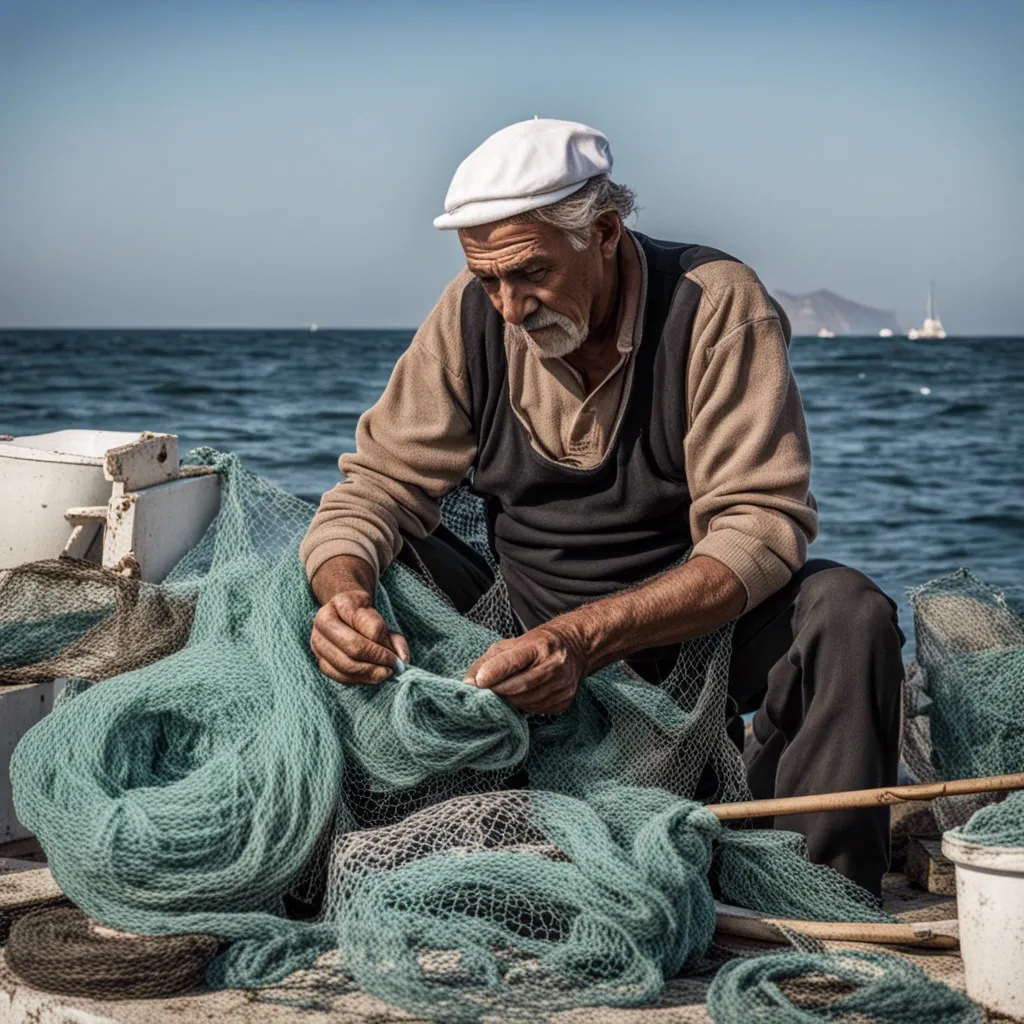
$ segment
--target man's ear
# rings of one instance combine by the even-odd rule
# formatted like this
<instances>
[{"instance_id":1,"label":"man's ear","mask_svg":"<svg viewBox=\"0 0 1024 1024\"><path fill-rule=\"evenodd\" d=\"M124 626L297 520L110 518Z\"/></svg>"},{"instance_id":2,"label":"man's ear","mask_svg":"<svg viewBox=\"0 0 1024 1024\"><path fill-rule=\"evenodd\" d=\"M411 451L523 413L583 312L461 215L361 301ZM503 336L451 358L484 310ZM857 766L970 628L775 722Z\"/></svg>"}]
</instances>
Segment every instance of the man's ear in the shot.
<instances>
[{"instance_id":1,"label":"man's ear","mask_svg":"<svg viewBox=\"0 0 1024 1024\"><path fill-rule=\"evenodd\" d=\"M620 216L616 211L610 210L599 215L594 222L594 229L597 233L597 239L603 258L608 259L614 259L621 236L622 224Z\"/></svg>"}]
</instances>

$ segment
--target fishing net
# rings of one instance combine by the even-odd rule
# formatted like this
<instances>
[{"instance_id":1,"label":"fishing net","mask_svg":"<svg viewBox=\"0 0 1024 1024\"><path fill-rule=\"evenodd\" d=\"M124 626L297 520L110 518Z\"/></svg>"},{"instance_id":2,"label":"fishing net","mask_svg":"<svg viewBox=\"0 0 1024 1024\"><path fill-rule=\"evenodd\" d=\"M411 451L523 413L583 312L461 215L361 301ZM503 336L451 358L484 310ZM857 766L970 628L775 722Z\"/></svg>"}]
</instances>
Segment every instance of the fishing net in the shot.
<instances>
[{"instance_id":1,"label":"fishing net","mask_svg":"<svg viewBox=\"0 0 1024 1024\"><path fill-rule=\"evenodd\" d=\"M852 1024L915 1024L924 1020L934 1024L982 1024L985 1015L968 997L929 977L921 968L903 958L881 953L848 950L835 953L793 952L733 960L720 969L709 989L707 999L708 1010L716 1024L812 1024L816 1021L848 1022Z\"/></svg>"},{"instance_id":2,"label":"fishing net","mask_svg":"<svg viewBox=\"0 0 1024 1024\"><path fill-rule=\"evenodd\" d=\"M194 595L152 586L81 560L64 559L31 563L12 570L0 570L0 686L46 682L63 676L96 681L148 664L180 648L188 639L195 607Z\"/></svg>"},{"instance_id":3,"label":"fishing net","mask_svg":"<svg viewBox=\"0 0 1024 1024\"><path fill-rule=\"evenodd\" d=\"M20 977L32 985L51 992L100 999L149 999L175 995L197 988L202 982L206 966L216 953L218 942L215 937L202 935L157 937L119 934L96 925L78 909L67 907L33 912L19 919L13 926L6 952L7 961Z\"/></svg>"},{"instance_id":4,"label":"fishing net","mask_svg":"<svg viewBox=\"0 0 1024 1024\"><path fill-rule=\"evenodd\" d=\"M203 539L158 587L66 560L9 570L0 580L0 638L0 684L63 675L76 677L57 708L24 736L11 762L17 814L40 839L60 888L91 918L115 929L150 935L212 935L226 944L205 975L214 987L260 987L312 966L308 992L347 979L395 1007L436 1020L541 1020L554 1011L592 1005L633 1006L655 1000L667 980L696 966L708 949L715 923L715 898L791 919L888 920L869 895L832 871L806 861L800 837L780 831L728 830L692 796L710 778L709 801L746 796L741 759L724 731L730 636L728 628L685 645L670 678L655 687L621 664L584 679L572 711L557 717L523 716L494 694L461 683L466 667L513 626L501 580L468 616L459 615L436 587L399 563L383 574L376 601L390 628L402 631L411 645L411 667L377 687L342 687L322 676L308 647L315 607L297 551L315 509L243 470L233 456L200 449L188 461L214 466L221 475L222 511ZM447 519L469 542L482 542L473 498L453 497Z\"/></svg>"},{"instance_id":5,"label":"fishing net","mask_svg":"<svg viewBox=\"0 0 1024 1024\"><path fill-rule=\"evenodd\" d=\"M908 673L904 693L905 714L903 760L913 775L923 782L984 776L1024 771L1024 619L998 592L963 569L911 591L917 642L917 661ZM942 798L933 802L933 812L942 831L964 824L973 813L997 799L989 794ZM1024 845L1024 820L1018 826L1016 845ZM991 813L1006 816L1009 811Z\"/></svg>"},{"instance_id":6,"label":"fishing net","mask_svg":"<svg viewBox=\"0 0 1024 1024\"><path fill-rule=\"evenodd\" d=\"M1024 848L1024 791L1017 791L1008 795L1004 801L991 804L976 811L965 825L952 831L963 839L985 846L998 846Z\"/></svg>"}]
</instances>

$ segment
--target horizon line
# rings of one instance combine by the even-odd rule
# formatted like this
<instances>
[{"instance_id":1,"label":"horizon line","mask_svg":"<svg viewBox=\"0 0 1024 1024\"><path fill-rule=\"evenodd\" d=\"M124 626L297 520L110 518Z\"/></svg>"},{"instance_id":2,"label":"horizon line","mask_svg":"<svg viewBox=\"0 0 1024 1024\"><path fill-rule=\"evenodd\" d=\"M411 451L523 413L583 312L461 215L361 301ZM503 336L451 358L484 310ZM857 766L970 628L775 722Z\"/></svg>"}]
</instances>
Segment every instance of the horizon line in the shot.
<instances>
[{"instance_id":1,"label":"horizon line","mask_svg":"<svg viewBox=\"0 0 1024 1024\"><path fill-rule=\"evenodd\" d=\"M309 325L245 325L223 326L183 326L177 325L143 326L92 325L78 326L0 326L0 333L21 332L53 333L60 332L90 332L113 331L138 333L149 332L200 332L205 333L251 331L285 331L312 334L335 331L398 332L410 332L414 334L419 328L415 326L393 326L325 325L317 324L316 330L311 330ZM914 340L927 342L946 340L982 338L1024 339L1024 331L1008 332L947 332L945 339L918 338ZM880 340L909 339L906 333L896 332L890 337L880 336L876 333L852 332L837 332L833 336L839 338L876 338ZM814 333L793 333L792 338L809 338L820 341L831 341Z\"/></svg>"}]
</instances>

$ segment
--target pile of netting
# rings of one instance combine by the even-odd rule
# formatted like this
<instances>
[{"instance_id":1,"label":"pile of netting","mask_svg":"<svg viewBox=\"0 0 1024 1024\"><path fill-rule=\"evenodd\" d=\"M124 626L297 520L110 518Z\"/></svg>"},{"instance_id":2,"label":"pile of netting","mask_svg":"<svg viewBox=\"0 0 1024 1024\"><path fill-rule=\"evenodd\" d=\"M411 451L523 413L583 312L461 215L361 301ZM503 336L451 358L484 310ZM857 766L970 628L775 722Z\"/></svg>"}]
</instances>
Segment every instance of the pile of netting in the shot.
<instances>
[{"instance_id":1,"label":"pile of netting","mask_svg":"<svg viewBox=\"0 0 1024 1024\"><path fill-rule=\"evenodd\" d=\"M780 831L727 829L692 796L710 771L718 801L746 797L742 761L724 731L730 630L687 643L668 681L653 686L620 664L586 678L571 711L558 717L523 716L494 694L461 683L465 669L497 639L510 619L501 581L469 616L458 615L437 589L398 563L382 577L376 606L412 647L411 667L379 687L341 687L320 674L308 644L316 608L296 549L315 509L243 470L234 457L200 449L188 461L214 466L221 477L221 512L200 544L156 587L80 562L39 563L0 573L0 684L72 677L57 707L22 739L12 761L18 818L38 836L60 888L97 923L136 934L215 936L222 944L205 977L212 987L263 987L315 962L326 986L338 974L402 1010L437 1020L537 1020L556 1010L592 1005L633 1006L656 999L666 980L697 965L709 947L715 923L715 898L785 918L888 921L871 897L836 873L805 860L800 837ZM458 491L446 510L451 523L478 523L473 498Z\"/></svg>"},{"instance_id":2,"label":"pile of netting","mask_svg":"<svg viewBox=\"0 0 1024 1024\"><path fill-rule=\"evenodd\" d=\"M965 825L953 830L953 833L968 841L984 846L1001 846L1017 848L1024 848L1024 791L1018 791L1009 795L1005 800L985 806L974 813Z\"/></svg>"},{"instance_id":3,"label":"pile of netting","mask_svg":"<svg viewBox=\"0 0 1024 1024\"><path fill-rule=\"evenodd\" d=\"M909 595L914 612L918 660L911 667L906 684L903 760L913 775L923 782L1024 772L1024 619L1001 594L964 569L918 588ZM963 826L962 836L987 845L1024 846L1024 793L1013 794L1004 800L987 793L933 800L933 812L942 830Z\"/></svg>"},{"instance_id":4,"label":"pile of netting","mask_svg":"<svg viewBox=\"0 0 1024 1024\"><path fill-rule=\"evenodd\" d=\"M828 1021L849 1024L915 1024L926 1021L930 1024L983 1024L985 1017L981 1009L963 994L931 979L922 969L910 961L885 953L849 950L834 953L801 951L733 959L719 970L707 993L708 1012L717 1024L811 1024Z\"/></svg>"}]
</instances>

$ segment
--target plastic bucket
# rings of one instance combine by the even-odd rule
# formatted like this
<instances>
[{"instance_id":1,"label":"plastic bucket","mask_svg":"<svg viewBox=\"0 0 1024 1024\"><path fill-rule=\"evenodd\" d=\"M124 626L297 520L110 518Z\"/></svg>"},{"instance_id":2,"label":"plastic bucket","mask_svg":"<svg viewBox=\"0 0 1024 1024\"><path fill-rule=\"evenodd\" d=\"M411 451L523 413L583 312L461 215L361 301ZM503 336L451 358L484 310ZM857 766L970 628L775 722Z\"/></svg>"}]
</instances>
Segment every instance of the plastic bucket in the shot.
<instances>
[{"instance_id":1,"label":"plastic bucket","mask_svg":"<svg viewBox=\"0 0 1024 1024\"><path fill-rule=\"evenodd\" d=\"M968 996L988 1008L1015 1018L1024 1017L1024 847L982 846L947 832L943 837L942 852L955 866L960 942Z\"/></svg>"}]
</instances>

